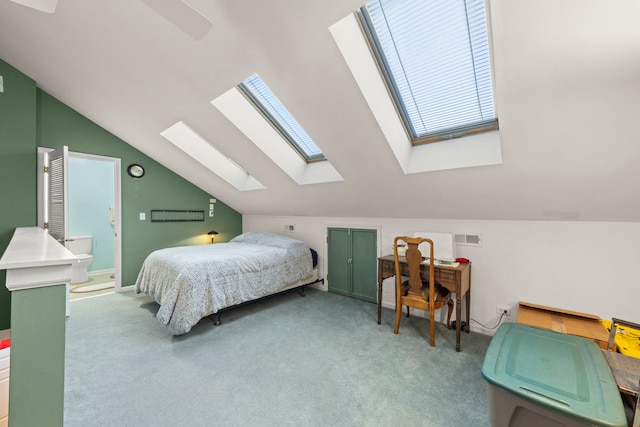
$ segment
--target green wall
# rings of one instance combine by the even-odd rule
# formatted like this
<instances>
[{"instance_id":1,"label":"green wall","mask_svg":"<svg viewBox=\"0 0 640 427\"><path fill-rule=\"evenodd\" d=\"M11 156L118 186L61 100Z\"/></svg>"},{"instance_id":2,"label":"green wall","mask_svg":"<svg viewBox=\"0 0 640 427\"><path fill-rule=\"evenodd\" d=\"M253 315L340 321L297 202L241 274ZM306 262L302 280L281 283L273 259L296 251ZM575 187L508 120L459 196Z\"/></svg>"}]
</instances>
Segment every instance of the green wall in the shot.
<instances>
[{"instance_id":1,"label":"green wall","mask_svg":"<svg viewBox=\"0 0 640 427\"><path fill-rule=\"evenodd\" d=\"M15 326L11 331L11 370L9 411L11 426L63 426L64 410L65 321L66 299L66 288L64 283L45 287L13 291L13 301L12 322Z\"/></svg>"},{"instance_id":2,"label":"green wall","mask_svg":"<svg viewBox=\"0 0 640 427\"><path fill-rule=\"evenodd\" d=\"M35 226L37 222L36 193L36 83L0 59L0 73L4 81L4 92L0 92L0 254L4 252L10 241L15 228ZM6 273L3 269L0 273L0 329L9 328L10 316L11 296L5 285Z\"/></svg>"},{"instance_id":3,"label":"green wall","mask_svg":"<svg viewBox=\"0 0 640 427\"><path fill-rule=\"evenodd\" d=\"M67 144L69 151L121 158L122 236L122 286L132 285L146 256L155 249L174 246L210 243L206 233L214 229L220 233L215 242L227 241L242 232L242 215L219 200L215 203L215 218L208 218L209 198L215 198L177 175L37 87L35 82L0 59L0 73L4 78L4 93L0 93L0 196L3 204L0 210L0 251L4 251L16 227L37 225L37 192L36 169L37 147L57 148ZM177 209L202 210L206 212L205 222L151 223L149 219L151 209ZM0 291L0 330L10 326L10 296L4 285L6 277L2 271ZM139 179L129 177L125 169L133 162L145 166L145 176ZM139 221L140 212L146 213L147 221Z\"/></svg>"}]
</instances>

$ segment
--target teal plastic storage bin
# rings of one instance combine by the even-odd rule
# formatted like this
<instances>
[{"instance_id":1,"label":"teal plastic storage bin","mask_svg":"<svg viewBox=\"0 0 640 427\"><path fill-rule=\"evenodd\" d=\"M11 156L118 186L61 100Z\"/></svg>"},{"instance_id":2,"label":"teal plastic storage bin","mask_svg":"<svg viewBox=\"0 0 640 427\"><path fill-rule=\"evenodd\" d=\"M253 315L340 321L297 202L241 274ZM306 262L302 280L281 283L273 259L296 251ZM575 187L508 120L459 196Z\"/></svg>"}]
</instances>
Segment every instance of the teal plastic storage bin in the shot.
<instances>
[{"instance_id":1,"label":"teal plastic storage bin","mask_svg":"<svg viewBox=\"0 0 640 427\"><path fill-rule=\"evenodd\" d=\"M506 323L501 325L492 339L483 362L482 376L488 383L490 421L493 427L592 426L612 426L627 427L627 421L618 388L602 352L594 342L579 337L514 323Z\"/></svg>"}]
</instances>

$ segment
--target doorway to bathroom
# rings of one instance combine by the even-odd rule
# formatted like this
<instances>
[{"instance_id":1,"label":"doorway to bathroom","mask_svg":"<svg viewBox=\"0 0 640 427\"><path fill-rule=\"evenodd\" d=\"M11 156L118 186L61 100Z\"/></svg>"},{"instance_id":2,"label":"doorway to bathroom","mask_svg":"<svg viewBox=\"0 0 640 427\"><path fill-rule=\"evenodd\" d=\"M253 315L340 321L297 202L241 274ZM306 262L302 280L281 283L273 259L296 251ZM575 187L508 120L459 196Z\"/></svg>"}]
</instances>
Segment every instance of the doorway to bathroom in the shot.
<instances>
[{"instance_id":1,"label":"doorway to bathroom","mask_svg":"<svg viewBox=\"0 0 640 427\"><path fill-rule=\"evenodd\" d=\"M70 300L107 293L114 292L115 288L115 242L116 230L115 185L115 169L112 161L104 158L76 153L69 153L68 162L68 224L69 248L80 248L84 245L91 252L85 253L85 248L78 251L80 259L80 272L72 277L70 288Z\"/></svg>"},{"instance_id":2,"label":"doorway to bathroom","mask_svg":"<svg viewBox=\"0 0 640 427\"><path fill-rule=\"evenodd\" d=\"M56 167L50 167L49 178L43 173L38 183L38 224L42 227L57 220L61 229L65 246L78 255L80 261L72 273L72 282L68 289L68 301L121 290L120 196L120 159L83 153L69 152L64 148L57 150L38 148L38 163L43 167L51 163L62 164L59 168L59 177L54 177ZM57 208L52 206L50 198L59 200L63 214L56 213ZM62 181L53 189L49 188L48 179Z\"/></svg>"}]
</instances>

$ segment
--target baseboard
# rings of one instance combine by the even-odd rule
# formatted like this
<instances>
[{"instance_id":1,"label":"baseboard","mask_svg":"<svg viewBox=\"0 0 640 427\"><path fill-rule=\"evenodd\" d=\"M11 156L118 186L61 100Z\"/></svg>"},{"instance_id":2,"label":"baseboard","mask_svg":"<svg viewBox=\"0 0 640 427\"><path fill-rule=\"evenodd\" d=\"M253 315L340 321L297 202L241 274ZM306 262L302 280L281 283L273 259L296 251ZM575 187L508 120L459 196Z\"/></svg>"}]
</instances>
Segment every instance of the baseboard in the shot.
<instances>
[{"instance_id":1,"label":"baseboard","mask_svg":"<svg viewBox=\"0 0 640 427\"><path fill-rule=\"evenodd\" d=\"M89 271L88 274L89 276L93 276L107 274L115 274L115 269L105 269L107 270L103 270Z\"/></svg>"},{"instance_id":2,"label":"baseboard","mask_svg":"<svg viewBox=\"0 0 640 427\"><path fill-rule=\"evenodd\" d=\"M495 333L495 329L489 329L475 325L472 321L470 325L469 324L470 331L479 333L485 335L493 336ZM428 312L421 310L413 309L410 314L413 316L421 317L426 319ZM383 302L382 307L390 309L395 311L395 304L392 304ZM445 323L444 318L440 320L437 318L443 316L437 316L436 319L439 323Z\"/></svg>"}]
</instances>

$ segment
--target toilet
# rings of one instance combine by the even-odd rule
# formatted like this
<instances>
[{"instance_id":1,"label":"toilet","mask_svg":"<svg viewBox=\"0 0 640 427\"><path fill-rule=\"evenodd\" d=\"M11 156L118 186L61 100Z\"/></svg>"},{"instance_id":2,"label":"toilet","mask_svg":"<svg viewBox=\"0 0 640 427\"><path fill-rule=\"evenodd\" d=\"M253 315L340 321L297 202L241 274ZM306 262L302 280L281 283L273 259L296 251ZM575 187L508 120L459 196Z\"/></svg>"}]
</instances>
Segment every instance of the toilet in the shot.
<instances>
[{"instance_id":1,"label":"toilet","mask_svg":"<svg viewBox=\"0 0 640 427\"><path fill-rule=\"evenodd\" d=\"M93 260L93 256L91 255L93 239L91 235L86 235L84 236L70 236L68 239L68 249L78 257L78 263L72 264L71 281L72 284L80 283L88 281L88 267Z\"/></svg>"}]
</instances>

